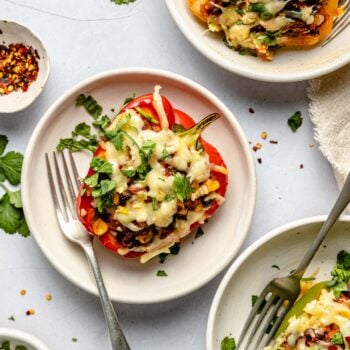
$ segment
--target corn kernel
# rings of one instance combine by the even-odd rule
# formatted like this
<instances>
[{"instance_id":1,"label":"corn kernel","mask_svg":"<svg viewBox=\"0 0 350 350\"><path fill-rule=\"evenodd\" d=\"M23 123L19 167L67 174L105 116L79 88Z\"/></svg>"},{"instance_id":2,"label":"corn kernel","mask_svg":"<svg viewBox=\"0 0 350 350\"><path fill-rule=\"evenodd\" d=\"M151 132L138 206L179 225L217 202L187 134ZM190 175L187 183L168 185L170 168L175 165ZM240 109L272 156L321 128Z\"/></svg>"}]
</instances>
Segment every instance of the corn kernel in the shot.
<instances>
[{"instance_id":1,"label":"corn kernel","mask_svg":"<svg viewBox=\"0 0 350 350\"><path fill-rule=\"evenodd\" d=\"M102 219L98 218L98 219L94 221L92 225L93 231L97 236L100 236L106 233L108 229L108 225Z\"/></svg>"},{"instance_id":2,"label":"corn kernel","mask_svg":"<svg viewBox=\"0 0 350 350\"><path fill-rule=\"evenodd\" d=\"M266 140L268 135L267 132L266 133L265 131L261 133L261 138L264 140Z\"/></svg>"},{"instance_id":3,"label":"corn kernel","mask_svg":"<svg viewBox=\"0 0 350 350\"><path fill-rule=\"evenodd\" d=\"M51 301L52 299L52 295L49 293L47 293L45 297L45 298L47 301Z\"/></svg>"},{"instance_id":4,"label":"corn kernel","mask_svg":"<svg viewBox=\"0 0 350 350\"><path fill-rule=\"evenodd\" d=\"M206 181L205 184L208 190L208 192L212 192L215 191L220 188L220 183L216 180L212 180L210 179Z\"/></svg>"},{"instance_id":5,"label":"corn kernel","mask_svg":"<svg viewBox=\"0 0 350 350\"><path fill-rule=\"evenodd\" d=\"M23 288L20 292L21 297L22 296L26 295L27 291L24 289Z\"/></svg>"},{"instance_id":6,"label":"corn kernel","mask_svg":"<svg viewBox=\"0 0 350 350\"><path fill-rule=\"evenodd\" d=\"M116 193L113 198L113 203L114 205L118 205L119 203L119 195Z\"/></svg>"},{"instance_id":7,"label":"corn kernel","mask_svg":"<svg viewBox=\"0 0 350 350\"><path fill-rule=\"evenodd\" d=\"M117 214L128 215L129 213L129 212L128 208L120 206L119 205L116 211Z\"/></svg>"}]
</instances>

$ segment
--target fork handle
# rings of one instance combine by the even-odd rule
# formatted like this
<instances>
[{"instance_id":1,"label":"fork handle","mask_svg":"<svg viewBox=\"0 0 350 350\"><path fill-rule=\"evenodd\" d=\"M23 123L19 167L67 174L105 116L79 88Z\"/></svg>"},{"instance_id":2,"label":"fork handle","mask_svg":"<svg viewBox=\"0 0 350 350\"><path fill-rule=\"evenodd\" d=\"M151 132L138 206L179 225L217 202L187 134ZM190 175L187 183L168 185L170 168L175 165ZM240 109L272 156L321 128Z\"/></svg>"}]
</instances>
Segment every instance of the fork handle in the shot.
<instances>
[{"instance_id":1,"label":"fork handle","mask_svg":"<svg viewBox=\"0 0 350 350\"><path fill-rule=\"evenodd\" d=\"M346 180L342 190L340 194L327 219L323 225L319 233L313 243L308 250L300 263L293 274L301 278L309 264L313 258L324 239L327 234L333 226L341 214L350 202L350 173L349 173Z\"/></svg>"},{"instance_id":2,"label":"fork handle","mask_svg":"<svg viewBox=\"0 0 350 350\"><path fill-rule=\"evenodd\" d=\"M123 333L118 321L117 317L110 299L107 292L102 276L93 248L91 240L88 244L83 244L82 247L84 251L92 269L96 282L103 310L108 328L112 345L112 350L130 350L130 347Z\"/></svg>"}]
</instances>

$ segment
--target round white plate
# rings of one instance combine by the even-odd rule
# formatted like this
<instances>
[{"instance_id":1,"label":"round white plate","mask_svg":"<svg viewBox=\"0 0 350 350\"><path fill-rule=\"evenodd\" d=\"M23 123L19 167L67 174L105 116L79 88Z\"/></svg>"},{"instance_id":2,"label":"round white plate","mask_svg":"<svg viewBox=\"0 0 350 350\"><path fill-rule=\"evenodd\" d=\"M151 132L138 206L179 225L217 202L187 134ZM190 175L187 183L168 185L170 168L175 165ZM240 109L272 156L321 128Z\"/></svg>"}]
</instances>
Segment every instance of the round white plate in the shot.
<instances>
[{"instance_id":1,"label":"round white plate","mask_svg":"<svg viewBox=\"0 0 350 350\"><path fill-rule=\"evenodd\" d=\"M9 328L0 328L0 346L4 340L10 342L10 350L14 350L16 345L21 345L26 346L28 350L50 350L42 341L31 335L20 330L13 329Z\"/></svg>"},{"instance_id":2,"label":"round white plate","mask_svg":"<svg viewBox=\"0 0 350 350\"><path fill-rule=\"evenodd\" d=\"M204 88L188 79L172 73L148 69L137 68L105 72L80 83L65 94L48 110L36 128L29 143L24 162L22 177L22 194L25 213L31 231L41 249L53 265L68 279L88 292L98 294L86 260L80 248L67 241L61 233L56 220L46 172L44 154L54 150L60 138L70 136L70 132L80 121L92 121L83 108L75 107L75 99L80 93L91 94L104 108L104 113L111 115L111 108L118 110L125 98L135 93L137 96L152 92L156 83L163 87L161 93L168 98L175 107L187 112L196 120L212 112L219 112L224 116L205 132L205 138L219 149L227 163L230 172L227 198L224 204L204 227L205 235L195 240L191 237L182 243L180 253L176 256L171 256L164 264L160 264L157 258L142 266L137 259L127 259L116 255L104 248L97 242L95 246L106 284L111 297L114 301L133 303L150 303L163 301L182 296L203 286L227 266L239 249L245 238L251 221L255 205L256 182L254 165L247 141L241 128L232 114L216 97ZM77 154L81 176L85 176L91 155ZM165 270L169 277L156 277L157 270Z\"/></svg>"},{"instance_id":3,"label":"round white plate","mask_svg":"<svg viewBox=\"0 0 350 350\"><path fill-rule=\"evenodd\" d=\"M21 90L16 91L7 95L0 95L0 113L11 113L20 111L29 106L41 93L48 79L50 68L49 58L45 47L41 39L28 28L22 24L8 20L0 20L0 45L8 45L12 43L21 43L27 46L30 46L37 50L40 58L38 61L39 65L39 73L36 81L31 84L26 92L22 92Z\"/></svg>"},{"instance_id":4,"label":"round white plate","mask_svg":"<svg viewBox=\"0 0 350 350\"><path fill-rule=\"evenodd\" d=\"M321 76L336 70L350 62L350 26L328 45L324 47L318 45L310 49L295 50L283 49L278 51L271 62L265 62L255 57L238 55L238 53L226 47L223 42L223 38L222 34L216 34L205 32L207 28L205 24L196 19L187 6L188 0L166 0L166 3L178 27L195 48L210 60L223 68L242 76L257 80L273 82L292 82L305 80Z\"/></svg>"},{"instance_id":5,"label":"round white plate","mask_svg":"<svg viewBox=\"0 0 350 350\"><path fill-rule=\"evenodd\" d=\"M219 350L222 339L227 336L233 337L237 340L247 317L251 309L251 295L258 295L268 282L273 278L286 275L295 268L321 227L326 217L320 216L300 220L281 227L265 235L242 253L227 272L217 291L210 310L207 328L207 350ZM350 216L343 216L340 221L336 224L322 245L305 274L307 277L316 272L316 280L330 280L330 273L336 261L337 253L344 249L350 251ZM273 265L277 265L281 269L274 268Z\"/></svg>"}]
</instances>

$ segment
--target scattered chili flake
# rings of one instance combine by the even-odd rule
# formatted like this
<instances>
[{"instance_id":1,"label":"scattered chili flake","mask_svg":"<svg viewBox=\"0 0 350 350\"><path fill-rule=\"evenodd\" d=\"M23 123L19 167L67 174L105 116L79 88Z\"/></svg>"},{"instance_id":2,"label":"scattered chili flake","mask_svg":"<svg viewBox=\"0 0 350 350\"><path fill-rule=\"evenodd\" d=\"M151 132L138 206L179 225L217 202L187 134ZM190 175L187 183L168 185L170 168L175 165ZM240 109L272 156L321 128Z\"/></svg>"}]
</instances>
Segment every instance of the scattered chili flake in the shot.
<instances>
[{"instance_id":1,"label":"scattered chili flake","mask_svg":"<svg viewBox=\"0 0 350 350\"><path fill-rule=\"evenodd\" d=\"M304 165L302 164L300 164L299 168L302 169L304 168Z\"/></svg>"},{"instance_id":2,"label":"scattered chili flake","mask_svg":"<svg viewBox=\"0 0 350 350\"><path fill-rule=\"evenodd\" d=\"M262 164L262 160L263 159L259 158L257 160L259 164Z\"/></svg>"},{"instance_id":3,"label":"scattered chili flake","mask_svg":"<svg viewBox=\"0 0 350 350\"><path fill-rule=\"evenodd\" d=\"M310 149L311 148L315 147L315 144L309 144Z\"/></svg>"},{"instance_id":4,"label":"scattered chili flake","mask_svg":"<svg viewBox=\"0 0 350 350\"><path fill-rule=\"evenodd\" d=\"M34 315L35 314L35 310L34 309L30 309L26 311L26 315L29 316Z\"/></svg>"},{"instance_id":5,"label":"scattered chili flake","mask_svg":"<svg viewBox=\"0 0 350 350\"><path fill-rule=\"evenodd\" d=\"M278 141L274 140L270 140L270 142L269 140L270 144L278 144Z\"/></svg>"},{"instance_id":6,"label":"scattered chili flake","mask_svg":"<svg viewBox=\"0 0 350 350\"><path fill-rule=\"evenodd\" d=\"M27 91L31 83L37 79L39 68L38 61L40 58L36 50L31 47L28 47L23 44L20 43L16 44L11 44L8 46L0 45L0 95L5 95L21 89L23 92Z\"/></svg>"},{"instance_id":7,"label":"scattered chili flake","mask_svg":"<svg viewBox=\"0 0 350 350\"><path fill-rule=\"evenodd\" d=\"M24 289L23 288L20 292L21 297L22 296L26 295L27 291Z\"/></svg>"},{"instance_id":8,"label":"scattered chili flake","mask_svg":"<svg viewBox=\"0 0 350 350\"><path fill-rule=\"evenodd\" d=\"M254 152L256 152L262 148L262 144L261 143L257 143L252 147L254 148L252 148Z\"/></svg>"},{"instance_id":9,"label":"scattered chili flake","mask_svg":"<svg viewBox=\"0 0 350 350\"><path fill-rule=\"evenodd\" d=\"M255 112L255 110L254 109L250 107L249 109L249 113L254 114Z\"/></svg>"},{"instance_id":10,"label":"scattered chili flake","mask_svg":"<svg viewBox=\"0 0 350 350\"><path fill-rule=\"evenodd\" d=\"M52 295L49 293L47 293L45 297L47 301L51 301L52 299Z\"/></svg>"},{"instance_id":11,"label":"scattered chili flake","mask_svg":"<svg viewBox=\"0 0 350 350\"><path fill-rule=\"evenodd\" d=\"M261 134L261 138L264 140L266 140L268 135L267 132L263 131Z\"/></svg>"}]
</instances>

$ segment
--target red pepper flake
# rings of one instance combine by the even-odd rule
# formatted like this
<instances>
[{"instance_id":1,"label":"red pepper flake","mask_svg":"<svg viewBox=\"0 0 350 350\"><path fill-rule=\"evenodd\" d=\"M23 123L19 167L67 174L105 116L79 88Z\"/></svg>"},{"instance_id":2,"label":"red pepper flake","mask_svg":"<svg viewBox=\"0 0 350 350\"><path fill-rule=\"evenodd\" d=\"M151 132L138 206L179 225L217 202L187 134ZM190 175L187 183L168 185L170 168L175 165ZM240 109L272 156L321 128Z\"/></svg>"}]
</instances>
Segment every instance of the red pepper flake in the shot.
<instances>
[{"instance_id":1,"label":"red pepper flake","mask_svg":"<svg viewBox=\"0 0 350 350\"><path fill-rule=\"evenodd\" d=\"M270 140L269 143L272 144L278 144L278 141L274 140Z\"/></svg>"},{"instance_id":2,"label":"red pepper flake","mask_svg":"<svg viewBox=\"0 0 350 350\"><path fill-rule=\"evenodd\" d=\"M259 158L257 160L259 164L262 164L262 160L263 159Z\"/></svg>"},{"instance_id":3,"label":"red pepper flake","mask_svg":"<svg viewBox=\"0 0 350 350\"><path fill-rule=\"evenodd\" d=\"M304 165L302 164L300 164L299 168L302 169L304 168Z\"/></svg>"},{"instance_id":4,"label":"red pepper flake","mask_svg":"<svg viewBox=\"0 0 350 350\"><path fill-rule=\"evenodd\" d=\"M257 143L252 147L254 148L252 148L254 152L256 152L262 148L262 144L261 143Z\"/></svg>"},{"instance_id":5,"label":"red pepper flake","mask_svg":"<svg viewBox=\"0 0 350 350\"><path fill-rule=\"evenodd\" d=\"M329 345L328 348L328 350L336 350L339 348L335 345Z\"/></svg>"},{"instance_id":6,"label":"red pepper flake","mask_svg":"<svg viewBox=\"0 0 350 350\"><path fill-rule=\"evenodd\" d=\"M34 309L30 309L26 311L26 315L29 316L34 315L35 314L35 310Z\"/></svg>"},{"instance_id":7,"label":"red pepper flake","mask_svg":"<svg viewBox=\"0 0 350 350\"><path fill-rule=\"evenodd\" d=\"M266 140L268 135L266 131L263 131L261 134L261 138L264 140Z\"/></svg>"},{"instance_id":8,"label":"red pepper flake","mask_svg":"<svg viewBox=\"0 0 350 350\"><path fill-rule=\"evenodd\" d=\"M345 339L348 344L350 344L350 336L346 336Z\"/></svg>"},{"instance_id":9,"label":"red pepper flake","mask_svg":"<svg viewBox=\"0 0 350 350\"><path fill-rule=\"evenodd\" d=\"M31 83L35 81L37 78L39 70L39 66L38 61L40 58L36 50L31 47L28 47L23 44L17 43L19 44L11 44L8 46L0 45L0 96L5 95L18 90L27 91Z\"/></svg>"},{"instance_id":10,"label":"red pepper flake","mask_svg":"<svg viewBox=\"0 0 350 350\"><path fill-rule=\"evenodd\" d=\"M254 114L255 112L255 111L251 106L249 109L249 113Z\"/></svg>"}]
</instances>

